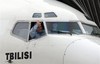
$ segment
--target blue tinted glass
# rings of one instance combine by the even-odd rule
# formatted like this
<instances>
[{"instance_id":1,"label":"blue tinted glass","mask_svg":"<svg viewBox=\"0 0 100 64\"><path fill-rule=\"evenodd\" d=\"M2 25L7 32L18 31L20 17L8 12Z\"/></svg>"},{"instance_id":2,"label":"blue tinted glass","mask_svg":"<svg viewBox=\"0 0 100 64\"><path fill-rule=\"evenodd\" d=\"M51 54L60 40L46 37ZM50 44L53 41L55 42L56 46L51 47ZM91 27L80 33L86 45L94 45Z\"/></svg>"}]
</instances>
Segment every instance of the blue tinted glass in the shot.
<instances>
[{"instance_id":1,"label":"blue tinted glass","mask_svg":"<svg viewBox=\"0 0 100 64\"><path fill-rule=\"evenodd\" d=\"M81 34L82 32L77 22L47 22L47 25L48 33L58 33L60 34L65 33L63 34L70 33L77 34Z\"/></svg>"}]
</instances>

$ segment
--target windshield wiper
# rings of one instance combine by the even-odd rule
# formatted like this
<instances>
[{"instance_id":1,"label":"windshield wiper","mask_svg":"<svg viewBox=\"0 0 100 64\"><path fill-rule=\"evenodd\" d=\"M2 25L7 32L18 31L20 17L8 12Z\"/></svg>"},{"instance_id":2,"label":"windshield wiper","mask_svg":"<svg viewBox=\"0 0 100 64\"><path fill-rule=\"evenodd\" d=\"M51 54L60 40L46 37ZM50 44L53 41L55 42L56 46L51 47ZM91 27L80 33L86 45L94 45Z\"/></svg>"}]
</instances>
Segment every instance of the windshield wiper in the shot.
<instances>
[{"instance_id":1,"label":"windshield wiper","mask_svg":"<svg viewBox=\"0 0 100 64\"><path fill-rule=\"evenodd\" d=\"M72 35L71 31L67 31L59 30L52 30L52 32L60 34L60 33L67 34L68 34Z\"/></svg>"}]
</instances>

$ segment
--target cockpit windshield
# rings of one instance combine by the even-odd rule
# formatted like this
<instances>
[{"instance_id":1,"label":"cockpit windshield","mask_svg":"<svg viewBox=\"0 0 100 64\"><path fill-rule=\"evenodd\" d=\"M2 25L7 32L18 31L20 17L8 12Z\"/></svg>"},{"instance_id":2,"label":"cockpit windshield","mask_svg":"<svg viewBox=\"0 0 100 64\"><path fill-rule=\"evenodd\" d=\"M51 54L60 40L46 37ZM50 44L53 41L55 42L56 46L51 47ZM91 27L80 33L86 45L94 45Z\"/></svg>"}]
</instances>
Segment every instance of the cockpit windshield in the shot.
<instances>
[{"instance_id":1,"label":"cockpit windshield","mask_svg":"<svg viewBox=\"0 0 100 64\"><path fill-rule=\"evenodd\" d=\"M82 34L82 32L77 22L46 22L47 28L49 34Z\"/></svg>"},{"instance_id":2,"label":"cockpit windshield","mask_svg":"<svg viewBox=\"0 0 100 64\"><path fill-rule=\"evenodd\" d=\"M100 29L96 26L85 24L84 23L82 24L86 32L86 34L98 36L100 36Z\"/></svg>"}]
</instances>

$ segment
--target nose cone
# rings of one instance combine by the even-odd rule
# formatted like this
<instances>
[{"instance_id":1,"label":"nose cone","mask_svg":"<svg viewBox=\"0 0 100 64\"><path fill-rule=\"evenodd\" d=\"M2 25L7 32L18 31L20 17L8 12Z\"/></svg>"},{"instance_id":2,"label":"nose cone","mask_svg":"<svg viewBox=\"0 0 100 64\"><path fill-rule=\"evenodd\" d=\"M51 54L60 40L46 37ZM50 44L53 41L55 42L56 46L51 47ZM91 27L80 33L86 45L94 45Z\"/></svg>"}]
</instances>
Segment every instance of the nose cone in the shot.
<instances>
[{"instance_id":1,"label":"nose cone","mask_svg":"<svg viewBox=\"0 0 100 64\"><path fill-rule=\"evenodd\" d=\"M85 39L81 40L78 40L76 41L67 48L64 56L64 64L100 64L100 46L97 44L89 40Z\"/></svg>"},{"instance_id":2,"label":"nose cone","mask_svg":"<svg viewBox=\"0 0 100 64\"><path fill-rule=\"evenodd\" d=\"M100 45L100 37L89 35L83 35L81 36L83 40L84 38L89 40Z\"/></svg>"}]
</instances>

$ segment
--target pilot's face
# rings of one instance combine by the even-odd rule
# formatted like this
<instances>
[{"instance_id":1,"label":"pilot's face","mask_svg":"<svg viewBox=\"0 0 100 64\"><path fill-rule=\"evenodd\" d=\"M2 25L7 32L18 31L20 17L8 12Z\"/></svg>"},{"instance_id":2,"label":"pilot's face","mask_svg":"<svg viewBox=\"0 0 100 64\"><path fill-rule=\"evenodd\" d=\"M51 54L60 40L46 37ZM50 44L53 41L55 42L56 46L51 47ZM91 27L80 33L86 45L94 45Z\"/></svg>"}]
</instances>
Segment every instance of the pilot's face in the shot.
<instances>
[{"instance_id":1,"label":"pilot's face","mask_svg":"<svg viewBox=\"0 0 100 64\"><path fill-rule=\"evenodd\" d=\"M37 32L42 32L43 28L41 22L38 24Z\"/></svg>"}]
</instances>

